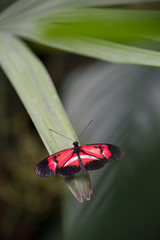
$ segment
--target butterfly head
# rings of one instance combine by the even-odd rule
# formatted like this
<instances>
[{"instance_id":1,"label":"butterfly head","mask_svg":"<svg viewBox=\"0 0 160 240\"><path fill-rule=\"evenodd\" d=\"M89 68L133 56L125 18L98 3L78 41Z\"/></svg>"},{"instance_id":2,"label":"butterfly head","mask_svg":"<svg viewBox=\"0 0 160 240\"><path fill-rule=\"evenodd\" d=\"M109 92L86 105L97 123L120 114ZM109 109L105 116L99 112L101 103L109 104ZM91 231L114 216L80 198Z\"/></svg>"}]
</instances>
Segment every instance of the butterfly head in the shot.
<instances>
[{"instance_id":1,"label":"butterfly head","mask_svg":"<svg viewBox=\"0 0 160 240\"><path fill-rule=\"evenodd\" d=\"M74 148L79 148L79 143L76 141L74 142L73 143Z\"/></svg>"}]
</instances>

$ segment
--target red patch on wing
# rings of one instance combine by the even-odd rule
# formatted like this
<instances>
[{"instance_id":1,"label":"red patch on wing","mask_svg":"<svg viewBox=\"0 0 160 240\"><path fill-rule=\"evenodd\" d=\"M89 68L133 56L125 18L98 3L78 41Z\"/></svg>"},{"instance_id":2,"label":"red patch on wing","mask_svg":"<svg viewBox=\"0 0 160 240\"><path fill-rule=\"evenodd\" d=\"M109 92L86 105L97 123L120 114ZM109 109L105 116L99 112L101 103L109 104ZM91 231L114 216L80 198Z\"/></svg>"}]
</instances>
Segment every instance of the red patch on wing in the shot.
<instances>
[{"instance_id":1,"label":"red patch on wing","mask_svg":"<svg viewBox=\"0 0 160 240\"><path fill-rule=\"evenodd\" d=\"M74 153L73 156L70 157L65 163L62 167L58 168L57 169L57 173L61 175L67 176L71 176L77 173L81 170L79 162L79 159L76 153Z\"/></svg>"},{"instance_id":2,"label":"red patch on wing","mask_svg":"<svg viewBox=\"0 0 160 240\"><path fill-rule=\"evenodd\" d=\"M56 167L60 168L72 157L73 153L73 149L71 148L69 149L67 149L54 154L48 158L48 164L49 168L53 170L54 172L55 168Z\"/></svg>"},{"instance_id":3,"label":"red patch on wing","mask_svg":"<svg viewBox=\"0 0 160 240\"><path fill-rule=\"evenodd\" d=\"M54 160L54 155L51 155L53 156L48 157L48 165L49 169L52 169L55 174L57 164Z\"/></svg>"},{"instance_id":4,"label":"red patch on wing","mask_svg":"<svg viewBox=\"0 0 160 240\"><path fill-rule=\"evenodd\" d=\"M79 167L79 160L77 154L76 153L62 166L64 167L69 166L71 166L76 167L74 166Z\"/></svg>"},{"instance_id":5,"label":"red patch on wing","mask_svg":"<svg viewBox=\"0 0 160 240\"><path fill-rule=\"evenodd\" d=\"M99 159L94 156L86 154L87 153L80 152L80 157L84 166L86 165L84 164L91 162L95 160L99 160L100 162L100 159Z\"/></svg>"},{"instance_id":6,"label":"red patch on wing","mask_svg":"<svg viewBox=\"0 0 160 240\"><path fill-rule=\"evenodd\" d=\"M104 166L105 162L104 159L106 158L102 159L98 158L92 155L87 154L82 152L80 152L80 157L82 161L83 165L84 165L86 170L93 170L101 168Z\"/></svg>"},{"instance_id":7,"label":"red patch on wing","mask_svg":"<svg viewBox=\"0 0 160 240\"><path fill-rule=\"evenodd\" d=\"M81 147L81 150L85 152L85 153L93 156L99 159L103 159L104 157L108 159L109 159L109 158L111 155L111 151L109 150L107 145L103 144L94 144L89 145L85 145Z\"/></svg>"},{"instance_id":8,"label":"red patch on wing","mask_svg":"<svg viewBox=\"0 0 160 240\"><path fill-rule=\"evenodd\" d=\"M101 145L103 151L102 152L103 155L108 159L109 159L111 155L112 155L110 150L109 149L107 145L103 144L104 145Z\"/></svg>"}]
</instances>

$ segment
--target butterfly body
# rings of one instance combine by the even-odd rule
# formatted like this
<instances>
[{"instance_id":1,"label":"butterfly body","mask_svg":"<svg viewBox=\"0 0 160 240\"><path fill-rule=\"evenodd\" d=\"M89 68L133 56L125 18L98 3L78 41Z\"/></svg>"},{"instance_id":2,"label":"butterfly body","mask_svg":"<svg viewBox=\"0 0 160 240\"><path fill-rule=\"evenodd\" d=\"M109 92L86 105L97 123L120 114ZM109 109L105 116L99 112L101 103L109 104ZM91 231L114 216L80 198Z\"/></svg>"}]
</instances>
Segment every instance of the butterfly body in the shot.
<instances>
[{"instance_id":1,"label":"butterfly body","mask_svg":"<svg viewBox=\"0 0 160 240\"><path fill-rule=\"evenodd\" d=\"M95 170L101 168L107 163L113 162L114 161L119 160L125 156L124 152L118 147L114 145L110 144L90 144L81 146L80 147L78 142L77 141L73 143L73 148L66 149L56 153L46 158L39 163L38 164L35 169L35 173L39 176L44 177L54 176L55 175L72 176L78 173L79 172L83 172L89 170Z\"/></svg>"}]
</instances>

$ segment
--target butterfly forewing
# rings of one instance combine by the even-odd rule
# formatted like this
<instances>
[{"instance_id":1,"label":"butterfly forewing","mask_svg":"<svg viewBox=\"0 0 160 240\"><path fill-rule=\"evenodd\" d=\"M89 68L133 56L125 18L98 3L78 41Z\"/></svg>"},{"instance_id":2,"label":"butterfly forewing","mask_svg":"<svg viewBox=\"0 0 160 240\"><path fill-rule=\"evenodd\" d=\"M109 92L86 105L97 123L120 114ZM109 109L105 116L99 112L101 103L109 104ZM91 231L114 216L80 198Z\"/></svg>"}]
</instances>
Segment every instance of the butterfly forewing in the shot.
<instances>
[{"instance_id":1,"label":"butterfly forewing","mask_svg":"<svg viewBox=\"0 0 160 240\"><path fill-rule=\"evenodd\" d=\"M108 161L111 162L112 162L122 159L125 155L124 151L118 147L114 145L110 144L107 144L109 150L111 154L109 157ZM104 155L106 155L105 149L104 151Z\"/></svg>"},{"instance_id":2,"label":"butterfly forewing","mask_svg":"<svg viewBox=\"0 0 160 240\"><path fill-rule=\"evenodd\" d=\"M119 160L124 157L125 154L124 153L120 148L114 145L108 144L88 144L90 145L85 145L81 147L82 153L80 153L80 156L84 165L87 171L88 170L93 170L101 168L107 163L109 163L113 161Z\"/></svg>"},{"instance_id":3,"label":"butterfly forewing","mask_svg":"<svg viewBox=\"0 0 160 240\"><path fill-rule=\"evenodd\" d=\"M110 155L111 157L111 152L108 148L108 145L106 144L88 144L90 145L85 145L81 147L81 150L85 152L87 154L92 155L100 159L104 158L104 157L108 159L109 159Z\"/></svg>"},{"instance_id":4,"label":"butterfly forewing","mask_svg":"<svg viewBox=\"0 0 160 240\"><path fill-rule=\"evenodd\" d=\"M74 150L73 148L70 148L59 152L55 154L53 154L54 158L54 159L57 163L57 167L59 168L63 167L68 160L72 157Z\"/></svg>"},{"instance_id":5,"label":"butterfly forewing","mask_svg":"<svg viewBox=\"0 0 160 240\"><path fill-rule=\"evenodd\" d=\"M70 148L56 153L43 160L36 166L35 170L34 170L37 175L42 177L46 177L53 176L59 174L59 168L62 168L65 163L72 157L73 153L73 148Z\"/></svg>"},{"instance_id":6,"label":"butterfly forewing","mask_svg":"<svg viewBox=\"0 0 160 240\"><path fill-rule=\"evenodd\" d=\"M43 177L48 177L56 175L56 172L49 168L48 163L48 158L45 158L45 159L38 163L34 170L34 171L38 176ZM56 162L55 164L55 170L56 168Z\"/></svg>"},{"instance_id":7,"label":"butterfly forewing","mask_svg":"<svg viewBox=\"0 0 160 240\"><path fill-rule=\"evenodd\" d=\"M58 174L66 176L71 176L79 172L80 171L80 167L78 155L75 153L74 152L73 156L72 156L67 160L63 166L59 167L57 171L58 171Z\"/></svg>"}]
</instances>

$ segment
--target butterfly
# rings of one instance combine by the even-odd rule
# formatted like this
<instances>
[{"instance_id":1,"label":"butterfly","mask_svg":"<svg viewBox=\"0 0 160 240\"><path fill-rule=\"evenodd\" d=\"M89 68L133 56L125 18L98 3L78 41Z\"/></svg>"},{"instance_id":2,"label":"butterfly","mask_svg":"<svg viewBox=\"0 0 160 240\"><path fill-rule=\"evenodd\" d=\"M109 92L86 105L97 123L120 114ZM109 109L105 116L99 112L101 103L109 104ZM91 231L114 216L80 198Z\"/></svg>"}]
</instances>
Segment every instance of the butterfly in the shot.
<instances>
[{"instance_id":1,"label":"butterfly","mask_svg":"<svg viewBox=\"0 0 160 240\"><path fill-rule=\"evenodd\" d=\"M57 175L68 176L72 176L80 172L84 172L88 170L95 170L103 167L106 163L110 163L114 161L122 159L125 155L125 153L118 147L114 145L110 144L91 144L80 146L79 145L78 140L92 122L92 119L87 126L80 135L77 139L76 141L74 141L70 138L63 135L51 129L50 130L64 137L73 141L73 148L66 149L53 154L38 163L34 170L35 174L36 174L41 177L47 177Z\"/></svg>"},{"instance_id":2,"label":"butterfly","mask_svg":"<svg viewBox=\"0 0 160 240\"><path fill-rule=\"evenodd\" d=\"M72 143L74 147L57 152L38 163L34 170L37 175L41 177L47 177L56 175L71 176L72 176L80 172L83 172L89 170L95 170L103 167L106 163L110 163L121 159L125 156L125 153L118 147L114 145L110 144L90 144L81 146L80 147L78 142L76 141Z\"/></svg>"}]
</instances>

